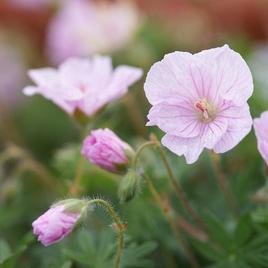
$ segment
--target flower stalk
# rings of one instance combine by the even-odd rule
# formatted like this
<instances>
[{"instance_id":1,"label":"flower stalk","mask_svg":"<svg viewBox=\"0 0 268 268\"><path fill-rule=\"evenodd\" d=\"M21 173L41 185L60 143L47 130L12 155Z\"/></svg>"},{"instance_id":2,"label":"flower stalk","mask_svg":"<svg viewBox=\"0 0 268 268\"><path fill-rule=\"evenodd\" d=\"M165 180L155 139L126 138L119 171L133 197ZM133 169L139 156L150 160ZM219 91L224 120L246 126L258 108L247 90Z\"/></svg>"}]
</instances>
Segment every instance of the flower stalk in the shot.
<instances>
[{"instance_id":1,"label":"flower stalk","mask_svg":"<svg viewBox=\"0 0 268 268\"><path fill-rule=\"evenodd\" d=\"M174 188L176 193L182 204L186 210L191 216L195 222L199 224L202 228L203 229L205 229L204 225L205 225L203 221L195 211L192 207L188 199L184 193L180 185L177 181L175 176L169 163L165 153L161 145L155 135L151 135L151 140L154 141L154 142L157 147L159 154L164 165L167 171L170 181Z\"/></svg>"},{"instance_id":2,"label":"flower stalk","mask_svg":"<svg viewBox=\"0 0 268 268\"><path fill-rule=\"evenodd\" d=\"M182 246L184 250L187 255L192 267L196 268L200 267L193 253L188 244L180 234L175 223L173 218L170 212L170 207L162 201L162 199L160 195L153 184L150 178L150 177L143 173L143 177L148 186L149 189L153 197L159 206L162 210L169 224L175 235L176 239ZM183 220L184 223L188 221L184 220Z\"/></svg>"},{"instance_id":3,"label":"flower stalk","mask_svg":"<svg viewBox=\"0 0 268 268\"><path fill-rule=\"evenodd\" d=\"M210 156L215 170L218 183L220 189L223 194L224 197L226 202L230 208L232 213L235 215L237 214L237 206L234 198L229 186L223 173L221 167L219 155L216 154L212 152L210 152Z\"/></svg>"},{"instance_id":4,"label":"flower stalk","mask_svg":"<svg viewBox=\"0 0 268 268\"><path fill-rule=\"evenodd\" d=\"M88 201L88 205L97 204L97 205L101 205L109 214L113 220L117 228L116 228L118 231L118 237L117 252L116 254L113 268L120 268L120 265L123 253L124 241L124 236L126 229L126 225L122 223L119 217L113 208L111 204L106 201L102 199L93 199Z\"/></svg>"}]
</instances>

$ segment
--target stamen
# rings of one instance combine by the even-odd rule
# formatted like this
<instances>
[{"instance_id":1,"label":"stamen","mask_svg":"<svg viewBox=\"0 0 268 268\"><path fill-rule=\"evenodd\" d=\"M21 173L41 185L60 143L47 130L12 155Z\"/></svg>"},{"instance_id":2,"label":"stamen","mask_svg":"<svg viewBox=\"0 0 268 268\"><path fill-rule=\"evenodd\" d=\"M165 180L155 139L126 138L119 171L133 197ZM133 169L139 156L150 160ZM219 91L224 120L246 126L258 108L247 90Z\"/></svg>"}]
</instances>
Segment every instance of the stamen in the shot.
<instances>
[{"instance_id":1,"label":"stamen","mask_svg":"<svg viewBox=\"0 0 268 268\"><path fill-rule=\"evenodd\" d=\"M200 119L204 122L210 122L215 118L216 114L216 110L214 106L205 99L202 99L198 101L194 104L195 107L199 112Z\"/></svg>"},{"instance_id":2,"label":"stamen","mask_svg":"<svg viewBox=\"0 0 268 268\"><path fill-rule=\"evenodd\" d=\"M206 110L206 109L203 104L202 101L199 101L195 103L195 107L203 112Z\"/></svg>"}]
</instances>

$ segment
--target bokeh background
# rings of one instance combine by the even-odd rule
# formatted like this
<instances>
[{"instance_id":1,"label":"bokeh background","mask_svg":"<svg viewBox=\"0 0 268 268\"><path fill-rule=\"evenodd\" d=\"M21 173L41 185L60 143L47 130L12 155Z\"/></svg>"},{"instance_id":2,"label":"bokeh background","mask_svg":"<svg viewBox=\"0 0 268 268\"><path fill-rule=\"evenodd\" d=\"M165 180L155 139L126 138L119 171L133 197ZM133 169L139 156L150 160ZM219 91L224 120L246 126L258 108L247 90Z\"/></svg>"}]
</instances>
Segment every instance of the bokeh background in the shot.
<instances>
[{"instance_id":1,"label":"bokeh background","mask_svg":"<svg viewBox=\"0 0 268 268\"><path fill-rule=\"evenodd\" d=\"M112 55L114 65L127 64L143 68L145 75L153 63L161 59L167 53L179 50L194 52L226 44L243 55L249 65L254 77L255 88L253 96L250 101L252 115L256 117L268 107L268 0L181 0L91 1L97 7L94 12L100 12L97 16L79 8L78 0L1 0L0 5L0 234L2 249L14 251L21 242L28 239L32 221L54 201L69 195L66 189L74 177L80 146L79 130L73 119L41 96L27 97L22 94L23 87L32 83L27 76L28 69L57 65L70 56L90 56L96 53ZM157 267L161 268L190 267L173 237L167 224L145 188L138 199L122 207L118 207L116 194L119 177L109 174L88 164L87 169L82 180L81 196L102 196L113 201L125 220L129 222L129 241L137 251L137 256L133 263L123 267ZM106 216L101 213L91 219L86 228L93 230L88 235L92 244L84 245L78 237L86 237L86 233L75 235L64 244L45 249L33 241L29 245L17 259L17 267L93 267L98 268L109 267L109 262L105 263L99 260L111 235L104 224L109 222ZM129 94L122 99L108 106L95 120L94 127L109 127L134 147L146 139L153 130L161 138L161 132L155 129L145 128L146 116L149 106L143 92L144 75L142 80L130 89ZM263 163L256 149L256 140L253 131L234 149L223 157L223 165L242 208L247 210L253 194L264 184ZM184 160L169 153L176 175L179 175L184 188L197 208L209 210L224 220L226 211L223 200L218 194L212 166L206 153L202 155L200 161L193 166L187 166ZM170 195L176 209L180 210L165 179L165 173L156 156L149 152L145 157L146 169L156 180L157 187L166 195ZM81 261L77 244L90 255L91 261ZM138 250L145 243L148 251L140 256ZM58 192L57 184L63 185L63 191ZM201 261L205 264L206 260L200 257Z\"/></svg>"}]
</instances>

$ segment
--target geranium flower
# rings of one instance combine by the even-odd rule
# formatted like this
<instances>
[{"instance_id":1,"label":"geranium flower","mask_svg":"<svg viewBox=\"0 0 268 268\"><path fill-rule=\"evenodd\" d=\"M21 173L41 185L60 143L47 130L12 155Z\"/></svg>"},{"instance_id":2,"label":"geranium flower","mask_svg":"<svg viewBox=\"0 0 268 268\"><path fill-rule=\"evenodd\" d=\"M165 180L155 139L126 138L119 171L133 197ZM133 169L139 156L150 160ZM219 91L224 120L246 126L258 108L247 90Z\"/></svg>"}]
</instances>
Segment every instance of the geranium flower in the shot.
<instances>
[{"instance_id":1,"label":"geranium flower","mask_svg":"<svg viewBox=\"0 0 268 268\"><path fill-rule=\"evenodd\" d=\"M78 109L88 116L92 116L101 108L110 102L121 97L127 93L128 87L141 78L142 74L142 70L138 68L123 65L118 67L113 71L111 59L110 57L102 56L96 56L91 59L73 58L67 60L56 69L52 68L44 68L32 70L29 71L29 76L38 86L28 86L23 90L26 95L40 94L52 101L68 113L72 114Z\"/></svg>"},{"instance_id":2,"label":"geranium flower","mask_svg":"<svg viewBox=\"0 0 268 268\"><path fill-rule=\"evenodd\" d=\"M131 4L129 2L123 1L111 3L105 2L96 2L84 0L69 0L62 2L64 4L56 16L52 20L48 29L47 51L52 62L57 64L72 56L87 56L99 53L107 53L109 54L125 46L133 36L139 25L139 15L137 9Z\"/></svg>"},{"instance_id":3,"label":"geranium flower","mask_svg":"<svg viewBox=\"0 0 268 268\"><path fill-rule=\"evenodd\" d=\"M210 149L217 153L223 153L231 149L239 143L249 132L252 126L252 120L247 102L248 98L252 95L253 87L252 75L246 63L240 55L226 45L219 48L205 50L196 54L192 54L185 52L176 52L166 55L163 60L154 64L148 74L145 85L145 92L149 101L153 106L150 111L148 117L149 121L148 126L157 126L166 133L162 140L162 144L178 155L184 155L188 164L194 163L198 158L204 148Z\"/></svg>"},{"instance_id":4,"label":"geranium flower","mask_svg":"<svg viewBox=\"0 0 268 268\"><path fill-rule=\"evenodd\" d=\"M266 111L261 114L260 118L258 118L254 119L254 128L257 139L258 149L261 155L265 161L268 166L268 111Z\"/></svg>"}]
</instances>

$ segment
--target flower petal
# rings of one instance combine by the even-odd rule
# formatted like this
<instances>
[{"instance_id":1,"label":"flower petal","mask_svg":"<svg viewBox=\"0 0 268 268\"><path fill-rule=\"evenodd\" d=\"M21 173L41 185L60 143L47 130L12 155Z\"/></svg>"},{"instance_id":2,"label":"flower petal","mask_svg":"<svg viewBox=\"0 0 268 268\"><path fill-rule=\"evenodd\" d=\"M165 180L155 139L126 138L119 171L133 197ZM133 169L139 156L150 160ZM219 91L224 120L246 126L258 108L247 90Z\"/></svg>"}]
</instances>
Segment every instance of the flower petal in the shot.
<instances>
[{"instance_id":1,"label":"flower petal","mask_svg":"<svg viewBox=\"0 0 268 268\"><path fill-rule=\"evenodd\" d=\"M210 90L213 80L213 72L211 72L207 65L203 64L198 57L194 57L192 54L184 52L175 52L166 55L163 60L154 64L151 68L147 76L145 84L145 93L147 98L152 105L154 105L167 100L175 98L179 98L181 100L190 100L194 102L205 97L206 93Z\"/></svg>"},{"instance_id":2,"label":"flower petal","mask_svg":"<svg viewBox=\"0 0 268 268\"><path fill-rule=\"evenodd\" d=\"M232 149L235 146L250 132L252 125L252 120L249 109L249 107L246 103L246 105L239 107L236 106L230 107L224 111L220 113L219 117L223 118L228 119L228 126L225 134L214 147L213 150L217 153L223 153L227 151Z\"/></svg>"},{"instance_id":3,"label":"flower petal","mask_svg":"<svg viewBox=\"0 0 268 268\"><path fill-rule=\"evenodd\" d=\"M175 136L167 134L161 140L162 144L174 153L180 156L184 155L188 164L191 164L197 161L198 158L203 150L203 146L200 142L200 140L197 136L197 138L182 138Z\"/></svg>"},{"instance_id":4,"label":"flower petal","mask_svg":"<svg viewBox=\"0 0 268 268\"><path fill-rule=\"evenodd\" d=\"M200 125L203 124L199 120L197 115L193 107L192 107L187 103L181 103L181 105L174 105L167 103L161 103L153 106L150 110L148 117L149 121L146 126L152 126L156 125L162 130L169 133L169 134L187 138L191 137L195 137L199 135L201 131Z\"/></svg>"},{"instance_id":5,"label":"flower petal","mask_svg":"<svg viewBox=\"0 0 268 268\"><path fill-rule=\"evenodd\" d=\"M217 63L217 71L215 74L215 78L217 82L217 86L219 93L224 99L228 100L232 100L235 104L240 105L246 102L253 92L253 81L251 73L248 66L240 54L230 49L228 45L224 45L223 47L213 49L205 50L199 53L195 54L195 56L203 60L206 64Z\"/></svg>"}]
</instances>

